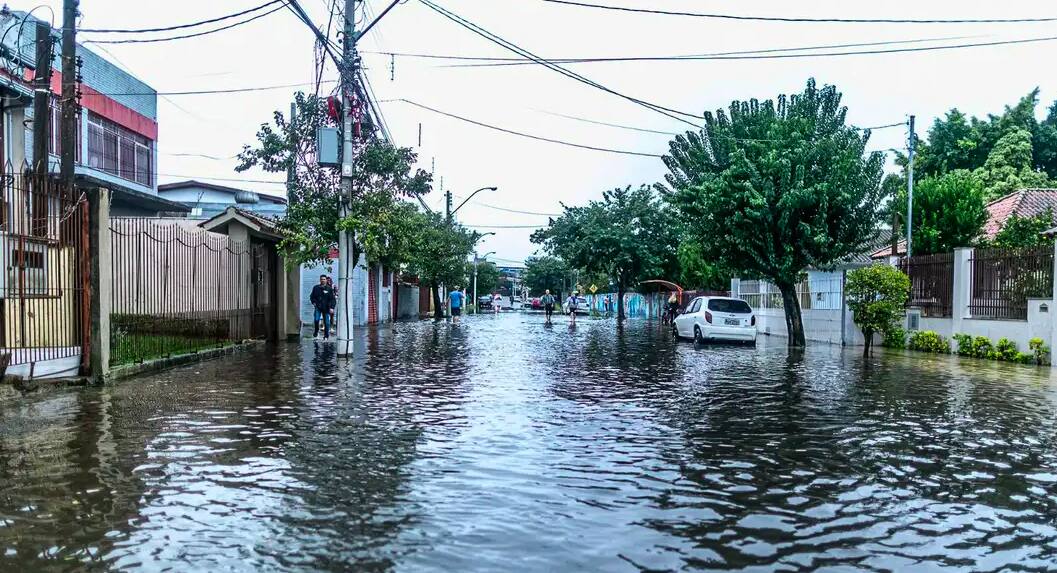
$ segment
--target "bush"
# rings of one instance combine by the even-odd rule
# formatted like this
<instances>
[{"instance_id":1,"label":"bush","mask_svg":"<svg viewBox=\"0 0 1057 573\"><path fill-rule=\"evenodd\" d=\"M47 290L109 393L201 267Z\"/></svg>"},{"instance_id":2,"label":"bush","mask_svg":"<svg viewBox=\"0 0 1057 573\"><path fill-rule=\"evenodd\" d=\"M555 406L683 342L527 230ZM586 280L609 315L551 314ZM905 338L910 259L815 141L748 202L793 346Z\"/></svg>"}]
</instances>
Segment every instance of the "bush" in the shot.
<instances>
[{"instance_id":1,"label":"bush","mask_svg":"<svg viewBox=\"0 0 1057 573\"><path fill-rule=\"evenodd\" d=\"M898 269L887 265L879 264L849 271L844 289L848 307L852 311L854 323L861 329L865 337L864 355L869 355L873 334L877 332L886 333L895 328L902 316L911 286L908 276Z\"/></svg>"},{"instance_id":2,"label":"bush","mask_svg":"<svg viewBox=\"0 0 1057 573\"><path fill-rule=\"evenodd\" d=\"M1044 343L1043 339L1035 337L1029 341L1029 348L1032 352L1032 358L1037 365L1048 365L1051 363L1050 348Z\"/></svg>"},{"instance_id":3,"label":"bush","mask_svg":"<svg viewBox=\"0 0 1057 573\"><path fill-rule=\"evenodd\" d=\"M907 334L906 330L900 327L894 327L885 331L882 346L889 348L894 348L905 349Z\"/></svg>"},{"instance_id":4,"label":"bush","mask_svg":"<svg viewBox=\"0 0 1057 573\"><path fill-rule=\"evenodd\" d=\"M957 355L962 356L969 357L973 356L972 351L972 336L965 334L954 334L953 338L957 343Z\"/></svg>"},{"instance_id":5,"label":"bush","mask_svg":"<svg viewBox=\"0 0 1057 573\"><path fill-rule=\"evenodd\" d=\"M1014 362L1018 361L1018 355L1020 354L1015 343L1006 338L1000 338L992 352L996 355L995 359L1010 362Z\"/></svg>"},{"instance_id":6,"label":"bush","mask_svg":"<svg viewBox=\"0 0 1057 573\"><path fill-rule=\"evenodd\" d=\"M907 343L907 348L911 350L941 354L949 354L951 350L950 342L944 337L933 331L916 331L910 337Z\"/></svg>"},{"instance_id":7,"label":"bush","mask_svg":"<svg viewBox=\"0 0 1057 573\"><path fill-rule=\"evenodd\" d=\"M994 350L991 341L987 338L983 336L978 336L973 338L971 346L971 356L978 358L984 358L993 359Z\"/></svg>"}]
</instances>

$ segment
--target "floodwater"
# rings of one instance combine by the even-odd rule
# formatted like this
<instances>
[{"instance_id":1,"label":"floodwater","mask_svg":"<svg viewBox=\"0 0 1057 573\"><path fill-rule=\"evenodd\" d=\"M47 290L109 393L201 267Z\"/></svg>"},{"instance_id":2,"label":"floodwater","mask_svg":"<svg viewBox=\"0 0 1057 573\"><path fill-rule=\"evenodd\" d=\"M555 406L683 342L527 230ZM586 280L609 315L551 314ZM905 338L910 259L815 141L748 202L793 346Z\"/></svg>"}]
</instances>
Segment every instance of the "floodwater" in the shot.
<instances>
[{"instance_id":1,"label":"floodwater","mask_svg":"<svg viewBox=\"0 0 1057 573\"><path fill-rule=\"evenodd\" d=\"M98 389L56 391L0 407L0 571L734 571L1040 571L1057 569L1057 386L1046 370L945 357L887 354L863 362L858 352L818 346L791 356L778 338L751 348L676 343L656 324L638 321L619 331L613 322L583 320L572 330L564 321L545 328L537 316L470 317L461 324L405 323L362 334L354 361L338 361L331 345L306 341L207 362Z\"/></svg>"}]
</instances>

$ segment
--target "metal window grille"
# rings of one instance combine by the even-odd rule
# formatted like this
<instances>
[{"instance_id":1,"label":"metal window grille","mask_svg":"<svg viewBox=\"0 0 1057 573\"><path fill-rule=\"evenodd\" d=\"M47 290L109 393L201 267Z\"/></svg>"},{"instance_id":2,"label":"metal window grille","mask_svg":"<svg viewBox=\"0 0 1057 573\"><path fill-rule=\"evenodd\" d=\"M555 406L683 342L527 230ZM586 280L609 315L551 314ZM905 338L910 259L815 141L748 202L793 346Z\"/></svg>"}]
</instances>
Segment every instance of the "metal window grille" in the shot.
<instances>
[{"instance_id":1,"label":"metal window grille","mask_svg":"<svg viewBox=\"0 0 1057 573\"><path fill-rule=\"evenodd\" d=\"M1020 249L975 249L971 261L972 270L970 312L973 317L998 319L1027 320L1027 299L1034 297L1052 297L1054 253L1052 245Z\"/></svg>"},{"instance_id":2,"label":"metal window grille","mask_svg":"<svg viewBox=\"0 0 1057 573\"><path fill-rule=\"evenodd\" d=\"M88 123L88 134L87 165L118 177L147 186L153 186L153 163L152 141L142 136L94 114L89 114Z\"/></svg>"},{"instance_id":3,"label":"metal window grille","mask_svg":"<svg viewBox=\"0 0 1057 573\"><path fill-rule=\"evenodd\" d=\"M939 253L941 254L923 255L900 259L899 268L910 277L911 291L907 305L920 308L922 317L952 317L954 261L954 253Z\"/></svg>"}]
</instances>

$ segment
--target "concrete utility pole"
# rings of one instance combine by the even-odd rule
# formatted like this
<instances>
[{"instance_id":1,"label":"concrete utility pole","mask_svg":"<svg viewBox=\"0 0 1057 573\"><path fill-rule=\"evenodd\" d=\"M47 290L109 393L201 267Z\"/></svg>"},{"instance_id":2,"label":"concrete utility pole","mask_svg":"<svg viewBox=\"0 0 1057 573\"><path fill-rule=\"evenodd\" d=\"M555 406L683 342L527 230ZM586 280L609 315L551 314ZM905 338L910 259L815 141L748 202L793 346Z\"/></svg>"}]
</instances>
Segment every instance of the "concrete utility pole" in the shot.
<instances>
[{"instance_id":1,"label":"concrete utility pole","mask_svg":"<svg viewBox=\"0 0 1057 573\"><path fill-rule=\"evenodd\" d=\"M340 71L341 79L343 152L341 172L340 218L344 219L348 216L350 203L353 197L354 155L354 131L353 113L358 114L358 100L355 83L357 62L355 20L357 0L345 0L344 18L343 65ZM351 337L353 330L353 317L352 274L357 261L353 259L353 239L348 232L342 230L339 234L338 295L338 342L337 355L342 356L352 355L353 347Z\"/></svg>"},{"instance_id":2,"label":"concrete utility pole","mask_svg":"<svg viewBox=\"0 0 1057 573\"><path fill-rule=\"evenodd\" d=\"M42 178L47 176L49 167L50 113L51 92L50 85L53 53L52 46L51 28L49 24L38 21L35 28L36 48L35 52L36 62L34 81L33 155L32 172Z\"/></svg>"},{"instance_id":3,"label":"concrete utility pole","mask_svg":"<svg viewBox=\"0 0 1057 573\"><path fill-rule=\"evenodd\" d=\"M75 155L77 147L77 119L79 110L78 97L78 79L76 45L76 22L78 15L78 0L64 0L61 63L61 77L62 81L61 102L60 161L60 177L63 184L72 186L74 182Z\"/></svg>"},{"instance_id":4,"label":"concrete utility pole","mask_svg":"<svg viewBox=\"0 0 1057 573\"><path fill-rule=\"evenodd\" d=\"M908 203L907 208L906 255L908 258L912 256L912 225L913 219L912 215L913 201L914 177L914 161L916 141L915 132L915 116L910 114L908 123L909 129L908 162Z\"/></svg>"}]
</instances>

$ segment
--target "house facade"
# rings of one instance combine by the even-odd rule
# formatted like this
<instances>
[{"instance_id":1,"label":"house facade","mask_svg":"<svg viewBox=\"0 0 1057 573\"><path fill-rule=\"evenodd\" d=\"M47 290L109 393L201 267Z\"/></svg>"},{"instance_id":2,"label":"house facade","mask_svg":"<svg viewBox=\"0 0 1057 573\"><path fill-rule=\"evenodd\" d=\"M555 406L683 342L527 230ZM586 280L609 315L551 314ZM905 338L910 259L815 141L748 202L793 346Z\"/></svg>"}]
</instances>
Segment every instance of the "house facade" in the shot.
<instances>
[{"instance_id":1,"label":"house facade","mask_svg":"<svg viewBox=\"0 0 1057 573\"><path fill-rule=\"evenodd\" d=\"M272 219L277 219L286 213L287 199L282 196L190 180L159 185L156 192L163 199L180 203L190 210L188 217L208 219L222 213L232 206Z\"/></svg>"}]
</instances>

